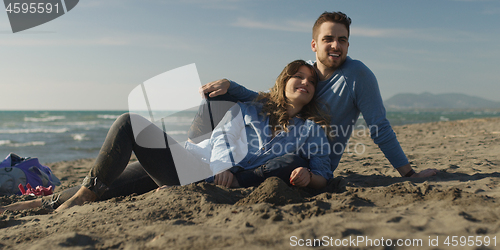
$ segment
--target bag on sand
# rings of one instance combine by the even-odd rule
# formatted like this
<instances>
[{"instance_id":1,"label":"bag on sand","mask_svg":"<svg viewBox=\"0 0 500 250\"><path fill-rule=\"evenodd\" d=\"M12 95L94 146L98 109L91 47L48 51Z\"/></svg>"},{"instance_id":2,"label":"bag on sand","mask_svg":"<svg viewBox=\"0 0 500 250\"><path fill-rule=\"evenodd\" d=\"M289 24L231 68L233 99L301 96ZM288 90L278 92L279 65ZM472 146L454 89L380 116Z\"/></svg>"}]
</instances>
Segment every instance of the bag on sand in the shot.
<instances>
[{"instance_id":1,"label":"bag on sand","mask_svg":"<svg viewBox=\"0 0 500 250\"><path fill-rule=\"evenodd\" d=\"M10 195L14 194L21 195L21 192L18 187L20 184L24 186L29 184L33 187L41 186L46 187L60 185L60 180L54 175L49 167L40 164L37 158L31 158L29 157L23 158L11 152L0 164L0 195Z\"/></svg>"}]
</instances>

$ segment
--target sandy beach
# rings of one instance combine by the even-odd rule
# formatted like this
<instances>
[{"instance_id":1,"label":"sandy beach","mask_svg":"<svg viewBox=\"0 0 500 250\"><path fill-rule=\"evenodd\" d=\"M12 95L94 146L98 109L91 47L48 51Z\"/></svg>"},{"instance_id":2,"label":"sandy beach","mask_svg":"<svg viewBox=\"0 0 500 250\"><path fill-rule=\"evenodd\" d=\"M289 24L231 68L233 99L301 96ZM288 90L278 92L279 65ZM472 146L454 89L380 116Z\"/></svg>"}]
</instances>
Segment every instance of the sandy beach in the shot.
<instances>
[{"instance_id":1,"label":"sandy beach","mask_svg":"<svg viewBox=\"0 0 500 250\"><path fill-rule=\"evenodd\" d=\"M435 177L424 179L401 178L370 138L367 131L356 130L350 140L351 145L334 174L335 178L323 192L318 194L288 186L282 181L272 178L255 188L228 189L204 183L195 184L97 202L71 208L59 213L36 209L17 212L7 211L0 215L0 249L287 249L313 245L328 249L342 246L346 248L395 249L447 249L455 245L461 249L497 249L500 244L500 170L500 117L398 126L394 128L402 147L417 172L430 167L441 170ZM93 159L80 160L47 164L63 182L59 190L79 184L92 165ZM30 197L0 197L1 206Z\"/></svg>"}]
</instances>

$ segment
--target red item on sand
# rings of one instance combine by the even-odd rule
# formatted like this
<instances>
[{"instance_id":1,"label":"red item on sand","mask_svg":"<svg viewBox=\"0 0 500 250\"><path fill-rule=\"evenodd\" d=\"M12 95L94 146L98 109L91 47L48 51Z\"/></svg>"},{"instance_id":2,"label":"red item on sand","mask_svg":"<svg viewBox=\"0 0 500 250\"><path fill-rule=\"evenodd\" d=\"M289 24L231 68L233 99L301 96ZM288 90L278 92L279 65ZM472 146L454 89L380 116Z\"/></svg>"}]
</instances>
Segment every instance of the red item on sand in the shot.
<instances>
[{"instance_id":1,"label":"red item on sand","mask_svg":"<svg viewBox=\"0 0 500 250\"><path fill-rule=\"evenodd\" d=\"M53 194L53 188L52 186L46 187L48 188L41 186L37 186L35 189L31 187L32 186L28 183L26 186L26 191L21 183L19 186L18 186L22 194L22 195L26 195L43 196L49 195Z\"/></svg>"}]
</instances>

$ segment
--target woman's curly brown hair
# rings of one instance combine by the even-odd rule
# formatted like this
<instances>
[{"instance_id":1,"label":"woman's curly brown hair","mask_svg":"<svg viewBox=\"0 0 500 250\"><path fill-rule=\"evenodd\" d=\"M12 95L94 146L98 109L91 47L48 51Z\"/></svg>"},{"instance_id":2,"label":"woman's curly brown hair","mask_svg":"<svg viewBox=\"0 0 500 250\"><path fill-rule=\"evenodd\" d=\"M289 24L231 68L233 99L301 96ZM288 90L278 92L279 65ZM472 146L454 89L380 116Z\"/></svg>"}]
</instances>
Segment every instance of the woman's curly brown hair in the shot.
<instances>
[{"instance_id":1,"label":"woman's curly brown hair","mask_svg":"<svg viewBox=\"0 0 500 250\"><path fill-rule=\"evenodd\" d=\"M307 63L303 60L295 60L287 65L276 79L275 85L271 88L269 93L260 92L255 101L263 103L262 115L266 115L270 117L270 125L274 134L280 130L289 131L288 129L291 117L290 118L287 112L287 106L291 105L285 95L285 90L288 80L298 72L301 66L305 66L310 69L314 79L313 83L315 90L319 79L316 71L313 66ZM334 139L330 133L331 129L329 125L330 121L330 116L320 108L316 96L309 103L305 105L297 115L298 118L311 120L320 125L324 130L329 139Z\"/></svg>"}]
</instances>

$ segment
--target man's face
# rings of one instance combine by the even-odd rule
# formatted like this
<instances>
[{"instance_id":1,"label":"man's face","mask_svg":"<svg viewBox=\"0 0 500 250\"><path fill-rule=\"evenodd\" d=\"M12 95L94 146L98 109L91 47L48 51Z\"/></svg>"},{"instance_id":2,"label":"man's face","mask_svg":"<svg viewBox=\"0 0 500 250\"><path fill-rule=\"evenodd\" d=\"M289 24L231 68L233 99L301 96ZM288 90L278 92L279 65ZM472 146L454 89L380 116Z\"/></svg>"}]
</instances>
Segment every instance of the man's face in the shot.
<instances>
[{"instance_id":1,"label":"man's face","mask_svg":"<svg viewBox=\"0 0 500 250\"><path fill-rule=\"evenodd\" d=\"M348 30L343 24L331 22L324 22L319 28L317 37L311 41L311 49L316 52L317 66L320 71L325 75L326 71L330 72L335 70L343 64L346 59L349 45L348 36Z\"/></svg>"}]
</instances>

